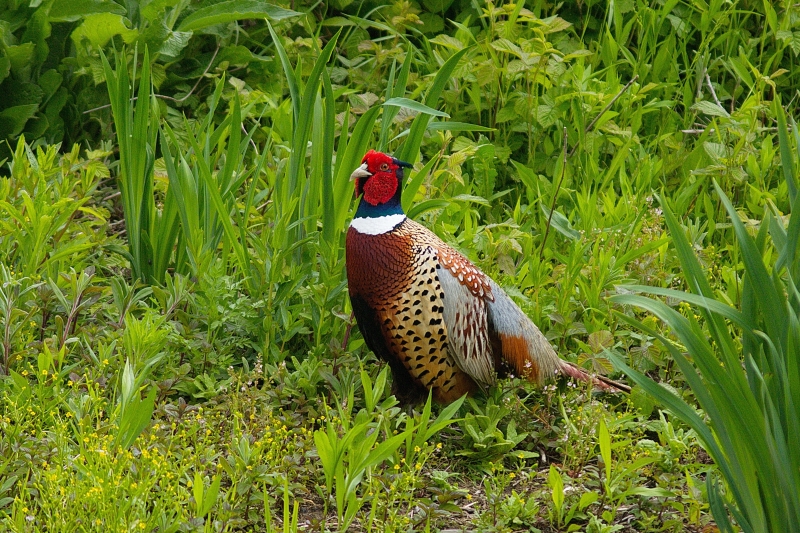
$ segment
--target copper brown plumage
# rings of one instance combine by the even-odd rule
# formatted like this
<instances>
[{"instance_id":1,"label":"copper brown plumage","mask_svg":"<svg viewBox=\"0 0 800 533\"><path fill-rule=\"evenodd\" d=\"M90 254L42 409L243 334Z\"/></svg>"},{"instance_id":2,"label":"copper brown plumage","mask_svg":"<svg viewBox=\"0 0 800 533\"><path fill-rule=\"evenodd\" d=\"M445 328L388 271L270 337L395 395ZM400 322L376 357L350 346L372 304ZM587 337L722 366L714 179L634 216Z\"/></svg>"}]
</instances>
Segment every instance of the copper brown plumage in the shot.
<instances>
[{"instance_id":1,"label":"copper brown plumage","mask_svg":"<svg viewBox=\"0 0 800 533\"><path fill-rule=\"evenodd\" d=\"M404 216L400 203L403 163L382 153L370 151L352 176L356 183L356 194L363 196L346 238L346 265L350 296L357 322L369 348L390 364L394 378L393 391L400 401L412 403L423 399L430 390L436 402L447 403L493 384L498 375L510 371L538 384L560 373L592 382L599 388L623 390L624 386L586 374L583 370L560 359L539 330L497 284L471 263L466 257L449 246L426 228Z\"/></svg>"},{"instance_id":2,"label":"copper brown plumage","mask_svg":"<svg viewBox=\"0 0 800 533\"><path fill-rule=\"evenodd\" d=\"M470 377L462 372L448 351L448 336L444 321L444 297L437 273L439 267L436 244L431 237L436 238L416 222L406 219L396 230L385 234L364 236L352 227L348 232L346 243L347 267L351 298L361 298L374 316L383 338L368 341L374 351L400 363L403 368L393 369L396 380L398 372L406 372L414 383L410 390L394 390L398 397L412 402L431 389L437 401L446 403L474 390L474 383ZM386 350L376 349L372 346L382 339ZM363 320L357 310L357 317L361 326Z\"/></svg>"}]
</instances>

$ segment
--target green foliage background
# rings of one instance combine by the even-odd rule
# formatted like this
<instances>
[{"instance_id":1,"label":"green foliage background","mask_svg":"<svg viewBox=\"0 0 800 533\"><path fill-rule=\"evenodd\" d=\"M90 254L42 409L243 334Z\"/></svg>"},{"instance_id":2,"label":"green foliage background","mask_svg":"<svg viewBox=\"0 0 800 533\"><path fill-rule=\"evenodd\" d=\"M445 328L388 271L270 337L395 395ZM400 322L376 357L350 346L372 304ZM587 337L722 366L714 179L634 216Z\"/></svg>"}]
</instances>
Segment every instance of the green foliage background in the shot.
<instances>
[{"instance_id":1,"label":"green foliage background","mask_svg":"<svg viewBox=\"0 0 800 533\"><path fill-rule=\"evenodd\" d=\"M698 531L785 527L775 515L760 523L737 496L743 491L767 502L780 496L754 477L736 486L713 442L721 427L700 389L720 382L704 372L697 382L686 370L709 361L746 361L744 383L784 402L771 432L776 444L793 431L787 421L800 400L793 350L771 352L752 338L770 323L747 276L762 264L788 317L796 315L791 215L800 136L792 118L797 115L800 9L793 2L685 0L494 4L463 0L385 5L367 1L276 5L258 1L0 1L0 233L0 429L0 524L11 531L363 530L400 531L457 527L502 531ZM615 373L611 358L640 384L629 397L600 397L566 383L540 391L513 381L453 409L402 410L388 393L387 376L352 325L344 271L343 235L354 207L348 176L370 146L413 162L402 198L407 211L460 250L507 289L565 357L594 372ZM695 336L718 335L702 361L683 326ZM650 305L630 292L651 292L662 303ZM763 362L789 361L785 376Z\"/></svg>"}]
</instances>

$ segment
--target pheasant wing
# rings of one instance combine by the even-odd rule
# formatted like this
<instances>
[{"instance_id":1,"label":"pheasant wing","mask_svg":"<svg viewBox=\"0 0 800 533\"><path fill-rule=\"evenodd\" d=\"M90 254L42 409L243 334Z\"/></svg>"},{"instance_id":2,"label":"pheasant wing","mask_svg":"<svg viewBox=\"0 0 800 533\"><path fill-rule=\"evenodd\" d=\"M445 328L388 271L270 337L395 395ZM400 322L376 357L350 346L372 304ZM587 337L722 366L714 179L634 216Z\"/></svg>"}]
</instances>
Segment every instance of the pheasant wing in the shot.
<instances>
[{"instance_id":1,"label":"pheasant wing","mask_svg":"<svg viewBox=\"0 0 800 533\"><path fill-rule=\"evenodd\" d=\"M490 343L487 311L487 297L491 296L489 292L489 278L468 261L466 257L443 244L439 249L439 263L437 273L444 296L443 317L448 335L448 350L458 366L481 386L485 387L494 384L496 377Z\"/></svg>"}]
</instances>

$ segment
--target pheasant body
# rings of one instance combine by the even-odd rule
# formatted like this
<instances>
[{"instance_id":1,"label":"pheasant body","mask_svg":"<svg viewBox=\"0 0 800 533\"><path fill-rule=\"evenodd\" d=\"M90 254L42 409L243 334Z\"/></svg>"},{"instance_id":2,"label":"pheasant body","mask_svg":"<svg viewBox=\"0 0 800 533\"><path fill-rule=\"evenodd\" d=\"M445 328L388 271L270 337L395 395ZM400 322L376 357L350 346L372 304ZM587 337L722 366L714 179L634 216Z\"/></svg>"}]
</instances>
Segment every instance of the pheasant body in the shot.
<instances>
[{"instance_id":1,"label":"pheasant body","mask_svg":"<svg viewBox=\"0 0 800 533\"><path fill-rule=\"evenodd\" d=\"M498 377L510 372L538 383L561 372L580 379L593 380L585 372L561 360L539 330L498 285L461 254L446 244L428 229L405 216L399 206L403 163L384 154L370 151L352 177L356 182L356 195L364 195L346 236L346 264L350 298L358 325L368 347L390 365L394 377L393 392L403 403L415 403L425 398L430 390L436 402L446 403L492 385ZM603 382L597 381L596 385L607 388Z\"/></svg>"}]
</instances>

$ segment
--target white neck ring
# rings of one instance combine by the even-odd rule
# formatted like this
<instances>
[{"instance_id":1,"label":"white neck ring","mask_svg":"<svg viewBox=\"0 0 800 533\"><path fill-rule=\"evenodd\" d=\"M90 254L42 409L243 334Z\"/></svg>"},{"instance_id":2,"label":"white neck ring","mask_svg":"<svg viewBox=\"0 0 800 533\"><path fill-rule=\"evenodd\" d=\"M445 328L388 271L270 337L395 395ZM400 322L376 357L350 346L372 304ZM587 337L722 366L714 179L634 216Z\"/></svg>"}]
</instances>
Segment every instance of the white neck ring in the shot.
<instances>
[{"instance_id":1,"label":"white neck ring","mask_svg":"<svg viewBox=\"0 0 800 533\"><path fill-rule=\"evenodd\" d=\"M406 219L406 215L401 214L395 214L376 217L359 217L352 220L350 226L360 233L370 235L378 235L390 232Z\"/></svg>"}]
</instances>

